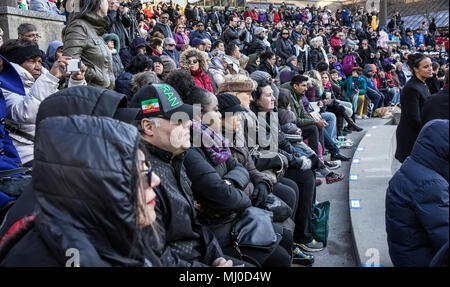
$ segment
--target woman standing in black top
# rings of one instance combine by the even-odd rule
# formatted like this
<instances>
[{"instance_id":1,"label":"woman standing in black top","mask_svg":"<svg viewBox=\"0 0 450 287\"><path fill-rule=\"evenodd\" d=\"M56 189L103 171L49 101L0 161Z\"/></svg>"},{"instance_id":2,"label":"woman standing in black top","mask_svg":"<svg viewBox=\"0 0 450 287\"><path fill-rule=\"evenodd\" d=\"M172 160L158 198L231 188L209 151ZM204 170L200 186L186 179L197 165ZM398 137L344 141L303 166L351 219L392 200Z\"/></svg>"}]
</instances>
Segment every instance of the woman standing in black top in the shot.
<instances>
[{"instance_id":1,"label":"woman standing in black top","mask_svg":"<svg viewBox=\"0 0 450 287\"><path fill-rule=\"evenodd\" d=\"M425 80L432 77L432 62L428 57L420 53L414 53L416 54L409 55L407 65L414 74L406 84L402 91L400 98L401 110L402 110L399 124L396 131L397 143L397 149L395 155L396 159L403 163L403 162L410 154L413 146L421 129L421 111L424 101L430 94L428 87L425 82Z\"/></svg>"}]
</instances>

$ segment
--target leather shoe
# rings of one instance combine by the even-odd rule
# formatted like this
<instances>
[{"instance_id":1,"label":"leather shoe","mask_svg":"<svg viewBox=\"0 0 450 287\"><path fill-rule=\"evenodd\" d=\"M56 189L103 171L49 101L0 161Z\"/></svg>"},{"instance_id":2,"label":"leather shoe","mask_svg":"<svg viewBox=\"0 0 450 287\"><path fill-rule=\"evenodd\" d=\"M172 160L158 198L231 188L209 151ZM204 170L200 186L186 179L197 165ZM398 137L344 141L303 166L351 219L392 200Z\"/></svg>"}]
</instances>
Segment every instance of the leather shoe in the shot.
<instances>
[{"instance_id":1,"label":"leather shoe","mask_svg":"<svg viewBox=\"0 0 450 287\"><path fill-rule=\"evenodd\" d=\"M332 161L337 160L345 161L349 161L351 158L344 155L340 153L338 153L334 155L331 155L331 159Z\"/></svg>"}]
</instances>

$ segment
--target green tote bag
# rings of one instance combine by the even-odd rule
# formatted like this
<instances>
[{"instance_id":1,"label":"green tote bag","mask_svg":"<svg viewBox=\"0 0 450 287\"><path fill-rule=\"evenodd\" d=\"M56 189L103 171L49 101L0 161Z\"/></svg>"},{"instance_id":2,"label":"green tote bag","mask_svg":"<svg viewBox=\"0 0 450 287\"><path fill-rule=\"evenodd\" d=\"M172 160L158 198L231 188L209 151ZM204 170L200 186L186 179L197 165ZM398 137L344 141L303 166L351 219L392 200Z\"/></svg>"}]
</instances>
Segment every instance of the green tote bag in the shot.
<instances>
[{"instance_id":1,"label":"green tote bag","mask_svg":"<svg viewBox=\"0 0 450 287\"><path fill-rule=\"evenodd\" d=\"M329 219L330 205L330 201L325 201L313 205L312 212L312 232L313 238L317 241L322 242L325 247L327 245L327 241L329 229L328 221Z\"/></svg>"}]
</instances>

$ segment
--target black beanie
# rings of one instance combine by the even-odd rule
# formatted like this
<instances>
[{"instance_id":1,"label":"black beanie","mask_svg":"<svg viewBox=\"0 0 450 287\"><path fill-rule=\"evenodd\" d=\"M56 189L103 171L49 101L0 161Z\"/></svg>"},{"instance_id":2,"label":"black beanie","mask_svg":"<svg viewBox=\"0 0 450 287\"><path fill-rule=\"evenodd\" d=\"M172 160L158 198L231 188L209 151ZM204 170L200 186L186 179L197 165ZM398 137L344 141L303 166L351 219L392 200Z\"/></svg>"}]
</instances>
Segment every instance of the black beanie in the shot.
<instances>
[{"instance_id":1,"label":"black beanie","mask_svg":"<svg viewBox=\"0 0 450 287\"><path fill-rule=\"evenodd\" d=\"M4 54L4 57L9 61L16 64L20 65L29 59L34 59L32 58L41 57L43 61L45 58L45 53L41 50L36 45L32 44L32 45L17 48L8 52Z\"/></svg>"}]
</instances>

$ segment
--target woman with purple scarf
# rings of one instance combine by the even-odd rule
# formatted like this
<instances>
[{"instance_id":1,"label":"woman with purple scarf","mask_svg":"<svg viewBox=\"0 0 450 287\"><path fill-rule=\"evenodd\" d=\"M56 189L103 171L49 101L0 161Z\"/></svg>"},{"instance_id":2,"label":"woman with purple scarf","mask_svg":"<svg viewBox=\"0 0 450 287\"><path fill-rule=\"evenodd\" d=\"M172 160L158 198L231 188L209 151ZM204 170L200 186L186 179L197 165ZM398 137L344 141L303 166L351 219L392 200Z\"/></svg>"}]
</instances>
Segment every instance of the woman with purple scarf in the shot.
<instances>
[{"instance_id":1,"label":"woman with purple scarf","mask_svg":"<svg viewBox=\"0 0 450 287\"><path fill-rule=\"evenodd\" d=\"M248 171L232 157L228 141L222 135L222 124L221 115L218 108L218 101L215 95L200 87L194 87L183 101L193 105L201 105L201 113L194 113L192 129L192 147L187 151L184 163L188 177L192 183L192 190L196 206L199 211L199 221L206 226L216 235L225 255L242 259L239 248L233 248L233 241L231 237L231 228L238 219L240 214L253 204L251 199L245 191L250 182L250 177ZM278 242L269 253L254 249L251 252L252 263L264 267L290 267L291 261L292 233L278 226L273 226L278 234L282 235ZM244 260L248 261L245 256Z\"/></svg>"}]
</instances>

